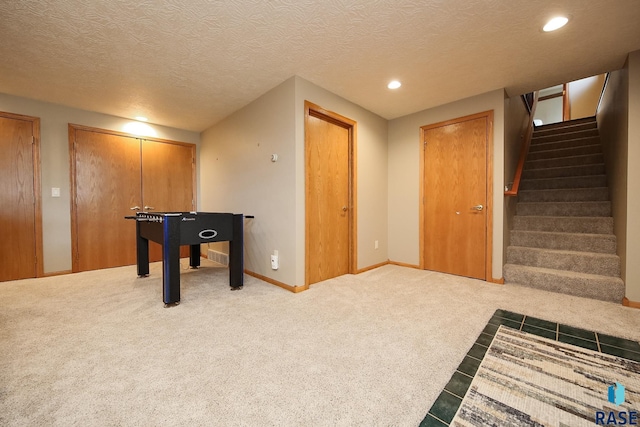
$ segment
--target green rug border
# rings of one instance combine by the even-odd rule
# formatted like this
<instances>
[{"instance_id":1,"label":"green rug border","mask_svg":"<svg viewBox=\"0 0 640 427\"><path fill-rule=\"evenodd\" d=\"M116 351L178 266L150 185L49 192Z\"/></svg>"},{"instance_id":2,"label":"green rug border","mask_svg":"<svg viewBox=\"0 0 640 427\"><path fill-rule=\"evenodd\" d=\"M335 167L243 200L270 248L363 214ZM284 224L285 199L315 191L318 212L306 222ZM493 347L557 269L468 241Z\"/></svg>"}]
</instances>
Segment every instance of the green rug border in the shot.
<instances>
[{"instance_id":1,"label":"green rug border","mask_svg":"<svg viewBox=\"0 0 640 427\"><path fill-rule=\"evenodd\" d=\"M500 325L549 339L573 345L595 351L640 362L640 346L639 342L591 331L516 313L501 309L497 309L446 385L421 422L419 427L436 427L449 426L459 407Z\"/></svg>"}]
</instances>

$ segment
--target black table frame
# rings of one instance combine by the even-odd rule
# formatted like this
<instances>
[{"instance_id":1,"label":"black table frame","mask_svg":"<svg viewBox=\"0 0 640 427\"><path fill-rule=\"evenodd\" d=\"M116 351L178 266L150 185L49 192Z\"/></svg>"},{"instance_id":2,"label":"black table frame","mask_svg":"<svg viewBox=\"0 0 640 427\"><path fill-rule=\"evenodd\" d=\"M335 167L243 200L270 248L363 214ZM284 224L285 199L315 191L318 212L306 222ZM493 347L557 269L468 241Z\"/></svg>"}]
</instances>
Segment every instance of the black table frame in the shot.
<instances>
[{"instance_id":1,"label":"black table frame","mask_svg":"<svg viewBox=\"0 0 640 427\"><path fill-rule=\"evenodd\" d=\"M229 284L233 290L243 288L243 222L244 216L240 214L214 213L193 213L139 213L134 217L127 217L136 220L136 236L137 272L139 277L147 277L149 273L149 240L162 244L163 293L163 300L166 306L180 304L180 245L190 245L190 266L197 269L200 265L200 244L217 241L229 241ZM205 217L210 217L214 220L204 224L207 229L195 236L191 233L183 233L182 229L191 225L191 221L197 221ZM216 235L212 237L204 232L211 229L217 230Z\"/></svg>"}]
</instances>

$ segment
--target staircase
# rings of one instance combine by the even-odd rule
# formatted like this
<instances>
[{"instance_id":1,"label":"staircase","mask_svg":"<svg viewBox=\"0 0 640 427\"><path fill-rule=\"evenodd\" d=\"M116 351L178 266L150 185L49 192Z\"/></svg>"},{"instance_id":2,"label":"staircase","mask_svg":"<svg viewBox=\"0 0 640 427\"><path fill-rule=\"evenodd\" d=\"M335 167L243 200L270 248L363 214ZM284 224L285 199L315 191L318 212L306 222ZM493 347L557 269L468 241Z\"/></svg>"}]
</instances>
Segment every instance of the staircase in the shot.
<instances>
[{"instance_id":1,"label":"staircase","mask_svg":"<svg viewBox=\"0 0 640 427\"><path fill-rule=\"evenodd\" d=\"M590 298L621 303L625 293L625 286L620 277L620 260L616 253L616 238L613 232L613 224L602 149L595 117L536 127L523 171L513 227L510 237L510 245L507 249L507 263L504 267L505 283L515 283L531 287Z\"/></svg>"}]
</instances>

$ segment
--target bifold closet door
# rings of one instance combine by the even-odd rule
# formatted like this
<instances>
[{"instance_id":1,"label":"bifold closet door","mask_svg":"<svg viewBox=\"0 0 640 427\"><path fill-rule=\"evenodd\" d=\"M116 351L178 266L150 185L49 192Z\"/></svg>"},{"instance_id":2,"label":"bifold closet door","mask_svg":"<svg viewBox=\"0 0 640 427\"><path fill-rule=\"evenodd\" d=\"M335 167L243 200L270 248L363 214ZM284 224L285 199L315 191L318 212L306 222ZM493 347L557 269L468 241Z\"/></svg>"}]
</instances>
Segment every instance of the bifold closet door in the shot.
<instances>
[{"instance_id":1,"label":"bifold closet door","mask_svg":"<svg viewBox=\"0 0 640 427\"><path fill-rule=\"evenodd\" d=\"M73 143L72 152L73 181L72 189L75 189L75 202L72 214L75 230L72 246L74 272L136 264L136 252L135 221L125 220L125 216L134 214L133 207L142 205L141 188L141 167L140 140L136 138L79 129L69 129L75 136L69 140Z\"/></svg>"},{"instance_id":2,"label":"bifold closet door","mask_svg":"<svg viewBox=\"0 0 640 427\"><path fill-rule=\"evenodd\" d=\"M142 140L142 191L143 209L152 212L186 212L195 210L194 180L195 176L195 145L190 145ZM161 261L161 246L154 242L150 242L150 261ZM181 257L189 257L189 248L186 246L181 248Z\"/></svg>"}]
</instances>

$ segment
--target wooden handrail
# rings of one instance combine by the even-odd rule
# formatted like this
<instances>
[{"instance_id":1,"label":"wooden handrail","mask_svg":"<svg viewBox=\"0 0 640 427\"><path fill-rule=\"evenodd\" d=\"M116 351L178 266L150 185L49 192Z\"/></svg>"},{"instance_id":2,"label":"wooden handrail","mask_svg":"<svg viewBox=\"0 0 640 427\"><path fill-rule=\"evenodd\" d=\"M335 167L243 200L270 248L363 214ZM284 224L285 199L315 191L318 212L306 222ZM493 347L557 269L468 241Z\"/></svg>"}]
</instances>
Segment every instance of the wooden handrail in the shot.
<instances>
[{"instance_id":1,"label":"wooden handrail","mask_svg":"<svg viewBox=\"0 0 640 427\"><path fill-rule=\"evenodd\" d=\"M511 189L504 192L505 196L517 196L523 170L524 166L531 142L533 132L534 128L533 121L538 100L538 93L537 90L534 94L533 102L529 116L529 122L521 150L518 164Z\"/></svg>"}]
</instances>

